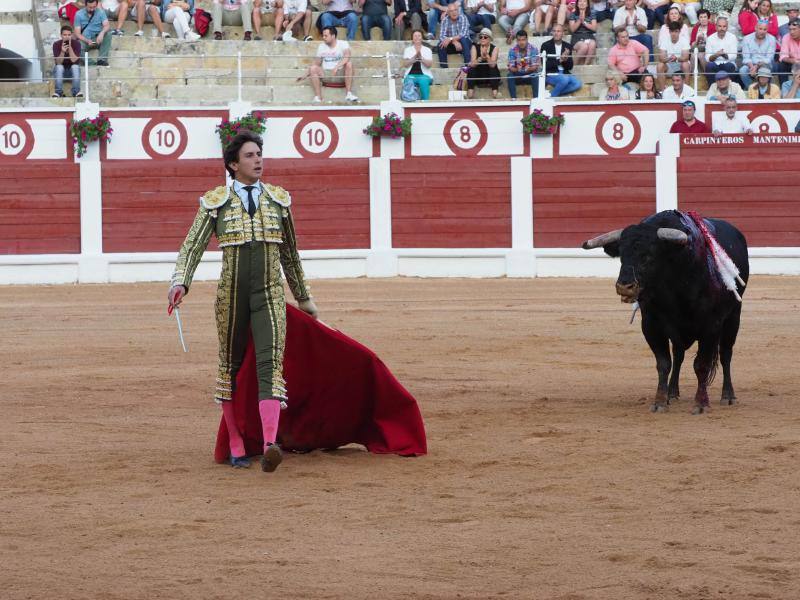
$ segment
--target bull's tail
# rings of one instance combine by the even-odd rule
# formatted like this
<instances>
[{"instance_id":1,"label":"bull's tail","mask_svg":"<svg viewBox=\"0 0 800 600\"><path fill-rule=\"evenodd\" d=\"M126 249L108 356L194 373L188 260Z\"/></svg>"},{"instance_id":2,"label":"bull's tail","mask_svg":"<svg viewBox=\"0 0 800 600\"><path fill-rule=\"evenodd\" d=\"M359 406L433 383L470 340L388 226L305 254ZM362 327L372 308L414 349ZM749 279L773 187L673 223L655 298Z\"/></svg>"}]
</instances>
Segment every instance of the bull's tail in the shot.
<instances>
[{"instance_id":1,"label":"bull's tail","mask_svg":"<svg viewBox=\"0 0 800 600\"><path fill-rule=\"evenodd\" d=\"M712 354L708 372L705 383L706 387L710 386L713 382L716 375L719 362L719 342L714 347L713 354Z\"/></svg>"}]
</instances>

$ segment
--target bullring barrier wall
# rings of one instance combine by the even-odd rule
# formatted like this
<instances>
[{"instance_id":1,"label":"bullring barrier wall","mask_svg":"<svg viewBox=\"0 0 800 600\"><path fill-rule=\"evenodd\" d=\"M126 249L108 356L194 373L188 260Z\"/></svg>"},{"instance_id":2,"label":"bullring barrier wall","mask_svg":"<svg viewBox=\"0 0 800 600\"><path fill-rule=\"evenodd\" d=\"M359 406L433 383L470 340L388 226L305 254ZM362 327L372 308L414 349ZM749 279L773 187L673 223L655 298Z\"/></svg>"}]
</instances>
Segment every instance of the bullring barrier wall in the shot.
<instances>
[{"instance_id":1,"label":"bullring barrier wall","mask_svg":"<svg viewBox=\"0 0 800 600\"><path fill-rule=\"evenodd\" d=\"M167 280L203 192L226 181L215 127L221 119L259 110L266 112L265 179L291 191L302 256L310 277L397 276L613 276L619 267L599 250L585 252L578 247L588 237L635 222L658 210L677 208L729 219L749 238L753 273L800 274L800 203L793 184L800 155L800 136L792 133L800 115L800 102L780 101L740 104L754 124L755 136L682 136L666 133L681 111L678 102L557 104L551 100L524 102L402 104L294 109L234 103L227 108L106 109L114 130L110 143L91 144L86 155L77 159L68 132L69 119L97 115L101 107L83 103L73 109L19 109L0 112L0 210L5 224L0 242L0 284ZM412 136L404 139L373 139L362 133L373 117L390 112L413 118ZM519 119L535 110L564 115L566 122L555 135L525 135ZM220 254L213 241L197 273L197 279L214 279L219 272ZM698 116L709 123L721 106L698 99Z\"/></svg>"}]
</instances>

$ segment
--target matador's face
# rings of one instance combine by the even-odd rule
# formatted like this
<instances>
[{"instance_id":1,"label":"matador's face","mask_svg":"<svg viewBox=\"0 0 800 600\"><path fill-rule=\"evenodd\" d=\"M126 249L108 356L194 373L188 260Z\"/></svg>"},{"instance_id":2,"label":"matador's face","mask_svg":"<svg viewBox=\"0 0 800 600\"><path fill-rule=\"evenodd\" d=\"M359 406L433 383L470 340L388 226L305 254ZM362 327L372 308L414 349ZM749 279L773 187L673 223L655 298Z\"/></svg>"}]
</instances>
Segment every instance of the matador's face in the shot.
<instances>
[{"instance_id":1,"label":"matador's face","mask_svg":"<svg viewBox=\"0 0 800 600\"><path fill-rule=\"evenodd\" d=\"M262 152L258 145L253 142L246 142L239 151L238 161L230 163L230 167L235 173L236 179L245 183L253 183L261 177L263 167Z\"/></svg>"}]
</instances>

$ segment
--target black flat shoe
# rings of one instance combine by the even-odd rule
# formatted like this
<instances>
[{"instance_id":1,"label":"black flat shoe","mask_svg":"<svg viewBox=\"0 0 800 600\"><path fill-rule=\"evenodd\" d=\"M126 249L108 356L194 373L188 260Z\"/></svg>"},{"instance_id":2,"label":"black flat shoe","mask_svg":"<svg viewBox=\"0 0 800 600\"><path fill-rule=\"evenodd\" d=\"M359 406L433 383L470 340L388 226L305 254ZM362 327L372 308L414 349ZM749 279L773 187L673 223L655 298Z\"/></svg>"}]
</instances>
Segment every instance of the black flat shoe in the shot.
<instances>
[{"instance_id":1,"label":"black flat shoe","mask_svg":"<svg viewBox=\"0 0 800 600\"><path fill-rule=\"evenodd\" d=\"M251 462L249 458L245 456L239 457L230 456L230 463L232 467L237 468L248 468L251 466Z\"/></svg>"},{"instance_id":2,"label":"black flat shoe","mask_svg":"<svg viewBox=\"0 0 800 600\"><path fill-rule=\"evenodd\" d=\"M282 452L279 446L275 444L269 444L261 459L261 467L263 472L274 472L282 461L283 459Z\"/></svg>"}]
</instances>

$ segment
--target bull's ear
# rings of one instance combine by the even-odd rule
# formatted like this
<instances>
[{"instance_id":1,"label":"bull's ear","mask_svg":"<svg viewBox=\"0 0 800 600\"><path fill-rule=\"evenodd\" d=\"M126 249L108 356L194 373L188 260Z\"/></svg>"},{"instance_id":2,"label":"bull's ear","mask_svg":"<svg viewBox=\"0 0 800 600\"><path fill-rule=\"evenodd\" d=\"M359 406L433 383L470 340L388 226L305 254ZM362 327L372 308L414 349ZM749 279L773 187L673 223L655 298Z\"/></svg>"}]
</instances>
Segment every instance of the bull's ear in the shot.
<instances>
[{"instance_id":1,"label":"bull's ear","mask_svg":"<svg viewBox=\"0 0 800 600\"><path fill-rule=\"evenodd\" d=\"M614 241L603 246L604 252L611 257L615 258L620 256L619 243L618 241Z\"/></svg>"}]
</instances>

